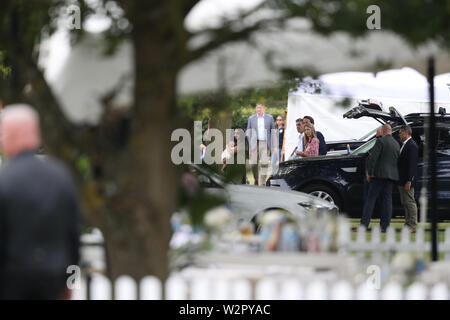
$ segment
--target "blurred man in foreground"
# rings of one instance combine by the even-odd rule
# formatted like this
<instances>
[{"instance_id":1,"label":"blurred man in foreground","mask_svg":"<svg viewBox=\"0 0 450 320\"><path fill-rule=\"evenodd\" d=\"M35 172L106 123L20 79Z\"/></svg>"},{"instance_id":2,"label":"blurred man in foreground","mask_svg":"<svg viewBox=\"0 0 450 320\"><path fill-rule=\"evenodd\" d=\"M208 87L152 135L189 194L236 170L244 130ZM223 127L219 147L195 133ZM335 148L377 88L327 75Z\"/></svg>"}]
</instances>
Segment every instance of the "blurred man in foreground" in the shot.
<instances>
[{"instance_id":1,"label":"blurred man in foreground","mask_svg":"<svg viewBox=\"0 0 450 320\"><path fill-rule=\"evenodd\" d=\"M59 299L69 296L66 284L66 273L68 266L77 264L79 257L79 206L75 186L67 170L56 160L37 158L34 153L40 144L40 134L39 117L33 109L26 105L13 105L5 107L0 117L0 135L2 152L10 161L0 172L0 299Z\"/></svg>"}]
</instances>

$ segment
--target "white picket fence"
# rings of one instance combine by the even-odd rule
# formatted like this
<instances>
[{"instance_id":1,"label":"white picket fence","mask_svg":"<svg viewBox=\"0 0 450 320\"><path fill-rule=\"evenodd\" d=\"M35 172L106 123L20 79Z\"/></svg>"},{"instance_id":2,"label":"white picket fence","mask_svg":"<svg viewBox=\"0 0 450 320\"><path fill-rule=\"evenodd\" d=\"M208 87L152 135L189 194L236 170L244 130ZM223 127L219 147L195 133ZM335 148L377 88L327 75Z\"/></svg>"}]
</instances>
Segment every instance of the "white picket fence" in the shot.
<instances>
[{"instance_id":1,"label":"white picket fence","mask_svg":"<svg viewBox=\"0 0 450 320\"><path fill-rule=\"evenodd\" d=\"M316 255L304 253L310 262L310 266L303 262L293 261L294 257L287 257L277 261L277 267L264 260L264 254L257 256L247 257L255 265L259 260L259 265L252 266L235 255L229 254L237 259L227 259L225 266L212 263L207 267L191 267L177 273L173 273L165 284L165 298L184 300L236 300L258 299L276 300L280 299L295 300L384 300L417 299L450 300L450 262L444 261L427 268L424 277L418 277L414 283L405 288L394 280L382 282L381 288L375 289L367 283L367 274L351 277L343 276L338 266L343 265L345 258L340 265L333 257L329 270L324 272L323 259ZM372 227L370 240L367 240L367 234L364 228L358 228L356 239L352 239L351 225L343 218L338 224L337 242L338 252L335 257L351 256L355 252L360 255L369 252L377 254L400 252L425 253L431 250L430 242L425 240L425 230L418 227L414 242L410 240L410 234L407 229L402 229L399 241L393 228L389 228L383 242L379 226ZM97 300L158 300L163 298L163 286L157 278L149 276L137 282L128 276L121 276L113 283L99 272L91 275L90 288L90 299ZM73 291L73 300L87 300L87 279L82 277L79 288ZM450 260L450 228L446 228L444 240L438 246L439 252L444 252L446 260ZM95 260L103 260L99 252L89 249ZM293 253L296 259L303 259L301 253ZM91 244L100 243L95 238ZM96 269L103 269L101 262Z\"/></svg>"},{"instance_id":2,"label":"white picket fence","mask_svg":"<svg viewBox=\"0 0 450 320\"><path fill-rule=\"evenodd\" d=\"M420 282L416 282L406 288L395 282L391 282L378 290L369 286L364 282L354 286L350 282L343 280L337 280L329 281L321 279L317 279L310 282L301 282L294 278L264 278L258 281L253 281L246 279L220 279L202 278L186 279L179 275L174 275L166 282L166 298L170 300L216 300L252 300L352 300L450 300L449 286L445 283L440 283L428 286ZM130 276L123 276L114 281L115 300L137 300L139 294L139 300L158 300L162 298L161 284L159 280L151 276L143 278L138 285ZM98 274L92 276L91 291L91 300L111 300L113 284L105 276ZM85 290L86 282L83 281L79 290L74 290L73 300L86 300Z\"/></svg>"},{"instance_id":3,"label":"white picket fence","mask_svg":"<svg viewBox=\"0 0 450 320\"><path fill-rule=\"evenodd\" d=\"M371 231L366 231L366 228L360 226L357 231L356 239L352 240L352 235L351 226L349 222L345 220L341 220L338 225L338 235L337 244L340 252L370 252L375 253L404 252L425 253L431 251L431 242L425 240L425 231L423 227L417 228L414 241L410 239L411 234L407 228L402 228L399 242L396 238L396 231L393 227L387 229L385 240L381 241L381 234L380 227L376 225L372 227ZM450 260L450 227L445 229L444 237L444 241L438 243L438 251L444 254L446 260ZM367 239L367 232L371 233L370 239Z\"/></svg>"}]
</instances>

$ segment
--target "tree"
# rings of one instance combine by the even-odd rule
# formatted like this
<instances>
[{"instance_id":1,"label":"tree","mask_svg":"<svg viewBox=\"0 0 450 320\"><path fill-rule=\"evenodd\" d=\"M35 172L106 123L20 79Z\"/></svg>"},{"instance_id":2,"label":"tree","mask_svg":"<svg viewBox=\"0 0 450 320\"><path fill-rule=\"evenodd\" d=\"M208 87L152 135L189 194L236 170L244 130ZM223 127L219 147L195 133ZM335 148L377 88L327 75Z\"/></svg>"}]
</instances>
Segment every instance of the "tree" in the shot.
<instances>
[{"instance_id":1,"label":"tree","mask_svg":"<svg viewBox=\"0 0 450 320\"><path fill-rule=\"evenodd\" d=\"M170 161L170 134L182 121L176 101L176 82L178 73L182 67L229 42L246 40L255 31L274 24L280 25L291 16L308 17L316 31L326 34L341 29L354 35L366 33L366 6L378 3L382 9L382 27L400 33L414 45L432 39L444 45L449 45L448 18L450 7L443 2L438 6L416 1L319 1L268 0L261 3L256 9L244 12L236 18L223 21L222 25L194 32L187 30L184 24L185 17L200 0L135 1L131 0L99 1L99 7L105 8L113 23L105 34L107 51L111 51L124 39L130 39L134 48L134 104L125 111L117 111L110 106L114 91L102 100L105 107L101 120L96 126L78 126L68 121L38 66L39 42L55 30L54 22L67 5L65 0L3 0L0 15L0 51L5 53L4 63L11 71L7 79L0 82L0 96L5 103L21 101L28 102L37 108L42 117L45 151L61 158L74 168L79 182L86 216L90 222L101 229L105 237L112 278L126 273L137 279L152 273L164 281L168 275L168 252L171 233L170 218L175 209L176 190L178 183L177 170ZM263 8L276 9L278 14L270 17L248 20L254 12ZM95 10L84 0L70 1L79 6L84 18ZM207 40L192 48L191 40L201 37ZM83 36L83 30L73 30L74 40ZM410 14L424 13L418 19L411 19ZM428 14L433 15L433 22L428 21Z\"/></svg>"}]
</instances>

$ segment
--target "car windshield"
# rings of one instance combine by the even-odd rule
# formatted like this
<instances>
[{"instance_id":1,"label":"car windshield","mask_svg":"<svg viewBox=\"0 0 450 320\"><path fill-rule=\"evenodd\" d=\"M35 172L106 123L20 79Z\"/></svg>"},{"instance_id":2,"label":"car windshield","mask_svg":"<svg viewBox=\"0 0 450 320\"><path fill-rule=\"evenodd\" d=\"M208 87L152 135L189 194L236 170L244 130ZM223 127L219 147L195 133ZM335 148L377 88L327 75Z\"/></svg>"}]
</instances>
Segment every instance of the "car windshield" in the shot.
<instances>
[{"instance_id":1,"label":"car windshield","mask_svg":"<svg viewBox=\"0 0 450 320\"><path fill-rule=\"evenodd\" d=\"M360 155L368 152L375 144L377 139L375 138L373 138L350 153L350 155ZM395 127L393 130L393 134L396 138L398 141L398 135L395 133L401 128L399 127ZM411 122L407 123L410 124L411 124Z\"/></svg>"},{"instance_id":2,"label":"car windshield","mask_svg":"<svg viewBox=\"0 0 450 320\"><path fill-rule=\"evenodd\" d=\"M376 132L378 129L378 127L372 130L368 133L366 134L362 137L357 140L361 141L365 141L374 136L375 136Z\"/></svg>"},{"instance_id":3,"label":"car windshield","mask_svg":"<svg viewBox=\"0 0 450 320\"><path fill-rule=\"evenodd\" d=\"M358 148L354 150L354 151L349 154L353 155L360 155L368 152L375 144L377 139L373 138L375 139L372 139Z\"/></svg>"}]
</instances>

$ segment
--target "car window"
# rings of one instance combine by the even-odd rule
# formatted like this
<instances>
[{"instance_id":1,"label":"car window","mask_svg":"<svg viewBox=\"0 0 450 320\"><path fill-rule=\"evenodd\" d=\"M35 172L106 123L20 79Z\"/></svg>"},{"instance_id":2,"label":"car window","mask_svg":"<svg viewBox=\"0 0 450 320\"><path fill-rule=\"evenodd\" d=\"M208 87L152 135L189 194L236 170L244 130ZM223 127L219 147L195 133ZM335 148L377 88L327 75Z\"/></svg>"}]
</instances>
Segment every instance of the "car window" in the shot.
<instances>
[{"instance_id":1,"label":"car window","mask_svg":"<svg viewBox=\"0 0 450 320\"><path fill-rule=\"evenodd\" d=\"M351 155L360 155L366 153L375 145L376 141L375 137L374 139L372 139L358 148L351 152Z\"/></svg>"},{"instance_id":2,"label":"car window","mask_svg":"<svg viewBox=\"0 0 450 320\"><path fill-rule=\"evenodd\" d=\"M369 132L362 137L357 140L361 141L365 141L371 139L376 136L376 132L378 129L378 127L374 129ZM408 123L409 125L413 124L413 122L409 121ZM394 130L395 132L395 129Z\"/></svg>"},{"instance_id":3,"label":"car window","mask_svg":"<svg viewBox=\"0 0 450 320\"><path fill-rule=\"evenodd\" d=\"M415 141L418 147L419 158L423 156L424 145L425 141L425 136L424 132L423 127L413 127L412 130L412 137Z\"/></svg>"},{"instance_id":4,"label":"car window","mask_svg":"<svg viewBox=\"0 0 450 320\"><path fill-rule=\"evenodd\" d=\"M375 136L376 132L378 129L378 127L376 128L375 129L370 131L370 132L366 134L362 137L357 140L361 141L365 141L370 139L368 138L371 138Z\"/></svg>"},{"instance_id":5,"label":"car window","mask_svg":"<svg viewBox=\"0 0 450 320\"><path fill-rule=\"evenodd\" d=\"M450 156L450 128L438 128L438 133L439 133L438 137L437 152L437 156L440 157L446 157Z\"/></svg>"},{"instance_id":6,"label":"car window","mask_svg":"<svg viewBox=\"0 0 450 320\"><path fill-rule=\"evenodd\" d=\"M353 151L352 153L351 151L351 155L360 155L366 153L372 149L375 144L377 139L374 137L373 139L369 140L369 141ZM400 139L399 138L398 127L393 129L393 134L392 134L395 140L401 145Z\"/></svg>"}]
</instances>

